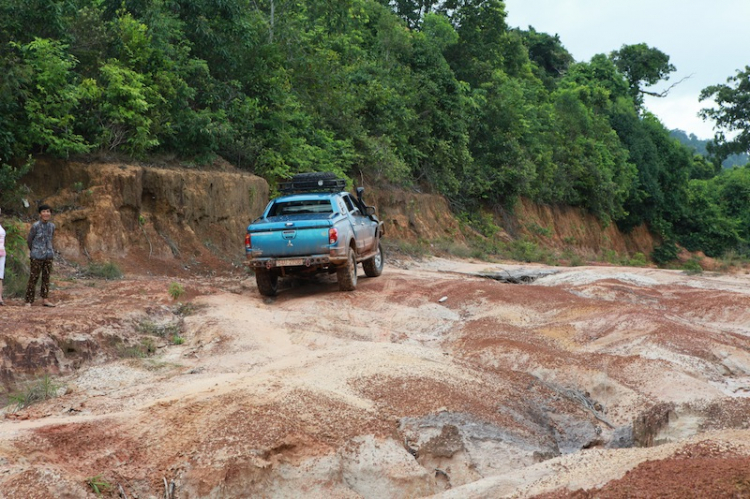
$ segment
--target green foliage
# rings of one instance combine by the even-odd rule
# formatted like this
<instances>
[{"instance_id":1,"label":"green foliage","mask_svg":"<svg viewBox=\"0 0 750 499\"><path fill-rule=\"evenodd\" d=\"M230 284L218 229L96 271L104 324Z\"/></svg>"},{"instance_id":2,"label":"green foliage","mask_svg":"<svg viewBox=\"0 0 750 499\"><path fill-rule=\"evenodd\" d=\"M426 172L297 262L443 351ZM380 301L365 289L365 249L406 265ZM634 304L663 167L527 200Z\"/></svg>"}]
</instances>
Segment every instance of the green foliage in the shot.
<instances>
[{"instance_id":1,"label":"green foliage","mask_svg":"<svg viewBox=\"0 0 750 499\"><path fill-rule=\"evenodd\" d=\"M708 161L710 154L708 149L711 144L711 140L698 138L695 134L686 132L679 129L674 129L669 132L671 136L678 139L681 143L689 147L706 159L706 164L701 166L706 169L710 169L710 175L708 172L703 176L695 175L691 178L710 178L718 173L716 165ZM739 154L731 154L721 163L721 167L726 168L731 168L735 166L745 166L750 160L750 154L745 153Z\"/></svg>"},{"instance_id":2,"label":"green foliage","mask_svg":"<svg viewBox=\"0 0 750 499\"><path fill-rule=\"evenodd\" d=\"M736 248L743 240L740 234L742 213L750 220L750 210L743 206L738 206L749 196L742 191L750 185L744 181L745 185L733 183L731 178L728 183L717 188L718 180L710 181L692 180L689 185L687 211L693 215L681 221L675 228L681 243L690 251L702 251L707 255L713 257L719 256L730 249ZM734 188L739 188L737 193ZM730 173L727 177L733 177ZM744 180L750 180L749 176Z\"/></svg>"},{"instance_id":3,"label":"green foliage","mask_svg":"<svg viewBox=\"0 0 750 499\"><path fill-rule=\"evenodd\" d=\"M549 90L553 90L556 85L556 81L566 74L570 65L574 63L573 55L565 49L557 33L553 36L546 33L537 32L533 27L529 27L528 31L519 31L523 44L527 48L530 61L535 64L534 74L542 81Z\"/></svg>"},{"instance_id":4,"label":"green foliage","mask_svg":"<svg viewBox=\"0 0 750 499\"><path fill-rule=\"evenodd\" d=\"M30 383L22 390L18 392L12 393L8 396L9 403L12 407L12 411L17 411L27 407L35 403L50 399L56 397L60 386L56 384L47 373L42 378Z\"/></svg>"},{"instance_id":5,"label":"green foliage","mask_svg":"<svg viewBox=\"0 0 750 499\"><path fill-rule=\"evenodd\" d=\"M100 68L101 86L92 86L91 93L93 100L101 102L94 112L102 124L98 143L100 147L109 150L121 149L133 155L141 155L160 143L151 133L152 122L148 112L152 106L149 100L149 93L144 76L117 63L109 63Z\"/></svg>"},{"instance_id":6,"label":"green foliage","mask_svg":"<svg viewBox=\"0 0 750 499\"><path fill-rule=\"evenodd\" d=\"M491 213L479 211L481 212L465 212L459 215L460 222L468 225L485 237L494 239L501 229L496 223Z\"/></svg>"},{"instance_id":7,"label":"green foliage","mask_svg":"<svg viewBox=\"0 0 750 499\"><path fill-rule=\"evenodd\" d=\"M181 330L181 325L180 321L175 321L163 323L158 323L146 318L136 321L135 327L138 332L144 334L161 337L168 337L179 334Z\"/></svg>"},{"instance_id":8,"label":"green foliage","mask_svg":"<svg viewBox=\"0 0 750 499\"><path fill-rule=\"evenodd\" d=\"M716 103L716 107L702 109L699 114L705 119L713 120L718 131L714 140L715 144L713 148L709 147L709 152L715 156L718 164L731 154L750 153L750 66L746 66L743 70L737 70L736 74L727 78L726 84L719 84L707 87L701 91L700 101L711 99Z\"/></svg>"},{"instance_id":9,"label":"green foliage","mask_svg":"<svg viewBox=\"0 0 750 499\"><path fill-rule=\"evenodd\" d=\"M73 70L76 60L66 51L67 47L55 41L38 38L31 42L23 45L12 43L11 46L19 49L22 62L29 70L28 91L24 93L24 106L26 122L25 139L29 145L39 147L43 150L62 157L87 152L91 149L85 138L74 131L76 109L82 96L81 88L75 82L76 76Z\"/></svg>"},{"instance_id":10,"label":"green foliage","mask_svg":"<svg viewBox=\"0 0 750 499\"><path fill-rule=\"evenodd\" d=\"M5 246L7 255L6 257L5 276L3 282L3 293L4 297L19 297L24 295L30 271L28 265L26 236L24 227L19 220L11 219L6 219L1 223L6 232Z\"/></svg>"},{"instance_id":11,"label":"green foliage","mask_svg":"<svg viewBox=\"0 0 750 499\"><path fill-rule=\"evenodd\" d=\"M675 260L679 252L679 249L673 241L666 241L653 249L651 256L652 260L658 264L663 265Z\"/></svg>"},{"instance_id":12,"label":"green foliage","mask_svg":"<svg viewBox=\"0 0 750 499\"><path fill-rule=\"evenodd\" d=\"M661 81L669 78L669 74L675 71L675 67L669 62L669 56L656 48L649 47L644 43L632 45L624 45L618 50L612 52L610 56L620 72L624 74L629 84L631 97L639 108L642 104L644 91L641 86L651 86Z\"/></svg>"},{"instance_id":13,"label":"green foliage","mask_svg":"<svg viewBox=\"0 0 750 499\"><path fill-rule=\"evenodd\" d=\"M633 266L642 267L647 265L648 263L644 254L640 252L638 252L633 255L633 257L628 261L628 265Z\"/></svg>"},{"instance_id":14,"label":"green foliage","mask_svg":"<svg viewBox=\"0 0 750 499\"><path fill-rule=\"evenodd\" d=\"M744 213L727 201L736 179L727 180L725 196L706 196L690 180L712 181L718 170L673 139L655 117L641 110L643 91L674 71L667 55L644 44L630 45L576 64L557 35L508 28L504 1L350 0L287 2L272 0L77 1L7 0L0 5L0 202L19 195L17 183L32 165L25 158L43 152L68 157L94 150L145 158L149 154L171 155L198 165L220 156L239 167L265 177L271 185L298 172L330 171L349 178L444 194L458 211L472 212L472 223L491 238L498 230L481 220L481 212L511 207L517 198L579 206L625 230L644 223L666 239L717 253L746 241ZM746 147L746 70L727 82L704 90L705 97L717 97L718 109L704 111L726 131L740 130L736 140L719 137L715 153ZM544 258L523 242L514 250L524 258Z\"/></svg>"},{"instance_id":15,"label":"green foliage","mask_svg":"<svg viewBox=\"0 0 750 499\"><path fill-rule=\"evenodd\" d=\"M524 262L551 262L552 258L548 251L534 242L523 239L517 239L505 246L505 251L501 252L501 255L507 256L511 259Z\"/></svg>"},{"instance_id":16,"label":"green foliage","mask_svg":"<svg viewBox=\"0 0 750 499\"><path fill-rule=\"evenodd\" d=\"M686 274L691 275L701 274L703 271L698 259L692 258L687 261L682 265L682 269Z\"/></svg>"},{"instance_id":17,"label":"green foliage","mask_svg":"<svg viewBox=\"0 0 750 499\"><path fill-rule=\"evenodd\" d=\"M572 267L581 266L585 264L584 259L570 248L565 248L562 253L561 258L565 261L567 261L567 265Z\"/></svg>"},{"instance_id":18,"label":"green foliage","mask_svg":"<svg viewBox=\"0 0 750 499\"><path fill-rule=\"evenodd\" d=\"M550 237L553 233L552 229L546 227L540 226L537 222L533 222L528 224L526 228L530 232L535 235L546 237Z\"/></svg>"},{"instance_id":19,"label":"green foliage","mask_svg":"<svg viewBox=\"0 0 750 499\"><path fill-rule=\"evenodd\" d=\"M143 338L137 345L127 345L123 343L118 343L116 346L116 351L121 358L131 358L140 359L148 357L156 353L157 348L152 338Z\"/></svg>"},{"instance_id":20,"label":"green foliage","mask_svg":"<svg viewBox=\"0 0 750 499\"><path fill-rule=\"evenodd\" d=\"M720 263L720 269L725 271L731 268L746 268L750 262L750 253L746 244L743 244L737 249L730 250L724 253L718 260Z\"/></svg>"},{"instance_id":21,"label":"green foliage","mask_svg":"<svg viewBox=\"0 0 750 499\"><path fill-rule=\"evenodd\" d=\"M174 314L185 317L186 316L193 315L197 311L203 307L192 303L178 303L174 309Z\"/></svg>"},{"instance_id":22,"label":"green foliage","mask_svg":"<svg viewBox=\"0 0 750 499\"><path fill-rule=\"evenodd\" d=\"M623 207L636 174L636 167L628 161L628 152L622 147L619 137L611 128L606 112L611 106L606 90L597 86L575 86L569 84L554 94L556 113L559 121L555 159L558 166L551 183L555 190L551 201L562 201L571 205L584 207L604 220L621 218L625 213Z\"/></svg>"},{"instance_id":23,"label":"green foliage","mask_svg":"<svg viewBox=\"0 0 750 499\"><path fill-rule=\"evenodd\" d=\"M4 162L0 158L0 202L3 206L16 205L20 200L23 190L18 188L18 182L24 175L30 171L33 162L29 157L24 161L14 162L18 165L12 165ZM0 117L0 122L3 120Z\"/></svg>"},{"instance_id":24,"label":"green foliage","mask_svg":"<svg viewBox=\"0 0 750 499\"><path fill-rule=\"evenodd\" d=\"M104 479L101 474L88 478L86 481L87 484L97 496L100 496L101 494L113 489L113 485Z\"/></svg>"},{"instance_id":25,"label":"green foliage","mask_svg":"<svg viewBox=\"0 0 750 499\"><path fill-rule=\"evenodd\" d=\"M122 278L123 274L118 265L112 262L91 262L82 270L82 274L87 277L101 278L109 280L114 280Z\"/></svg>"},{"instance_id":26,"label":"green foliage","mask_svg":"<svg viewBox=\"0 0 750 499\"><path fill-rule=\"evenodd\" d=\"M178 300L185 292L184 287L179 283L175 282L171 282L168 287L168 293L174 300Z\"/></svg>"},{"instance_id":27,"label":"green foliage","mask_svg":"<svg viewBox=\"0 0 750 499\"><path fill-rule=\"evenodd\" d=\"M384 239L383 242L384 248L387 254L392 255L400 254L415 258L422 258L430 254L429 245L426 241L419 240L415 242L404 240L394 240Z\"/></svg>"}]
</instances>

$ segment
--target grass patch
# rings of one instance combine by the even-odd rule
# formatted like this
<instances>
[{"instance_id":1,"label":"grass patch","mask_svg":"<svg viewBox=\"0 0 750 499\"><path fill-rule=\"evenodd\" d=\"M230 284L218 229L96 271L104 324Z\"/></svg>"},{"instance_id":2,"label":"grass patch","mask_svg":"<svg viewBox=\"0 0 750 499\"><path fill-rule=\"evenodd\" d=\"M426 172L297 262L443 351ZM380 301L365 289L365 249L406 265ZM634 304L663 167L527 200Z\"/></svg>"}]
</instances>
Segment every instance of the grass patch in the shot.
<instances>
[{"instance_id":1,"label":"grass patch","mask_svg":"<svg viewBox=\"0 0 750 499\"><path fill-rule=\"evenodd\" d=\"M62 387L53 382L52 378L46 373L42 378L30 383L21 391L13 393L8 396L8 406L14 406L13 412L23 409L35 403L50 399L56 397L58 389Z\"/></svg>"},{"instance_id":2,"label":"grass patch","mask_svg":"<svg viewBox=\"0 0 750 499\"><path fill-rule=\"evenodd\" d=\"M733 268L742 268L747 267L750 263L750 259L747 255L746 247L741 250L743 251L731 250L725 253L719 258L717 260L719 270L728 271Z\"/></svg>"},{"instance_id":3,"label":"grass patch","mask_svg":"<svg viewBox=\"0 0 750 499\"><path fill-rule=\"evenodd\" d=\"M539 236L548 237L552 236L553 232L550 228L542 226L535 222L532 222L526 225L526 229L532 234Z\"/></svg>"},{"instance_id":4,"label":"grass patch","mask_svg":"<svg viewBox=\"0 0 750 499\"><path fill-rule=\"evenodd\" d=\"M113 489L113 485L104 479L101 474L88 478L86 481L87 484L97 496L100 496L102 493L107 492Z\"/></svg>"},{"instance_id":5,"label":"grass patch","mask_svg":"<svg viewBox=\"0 0 750 499\"><path fill-rule=\"evenodd\" d=\"M199 310L205 308L205 305L198 305L191 303L180 303L176 306L175 306L173 311L175 315L183 317L189 316L195 314Z\"/></svg>"},{"instance_id":6,"label":"grass patch","mask_svg":"<svg viewBox=\"0 0 750 499\"><path fill-rule=\"evenodd\" d=\"M136 331L144 334L161 337L169 337L175 335L179 335L181 331L181 325L180 321L175 321L164 323L158 323L146 318L147 319L142 319L136 322Z\"/></svg>"},{"instance_id":7,"label":"grass patch","mask_svg":"<svg viewBox=\"0 0 750 499\"><path fill-rule=\"evenodd\" d=\"M568 262L568 266L574 267L581 266L585 265L585 261L580 255L576 253L570 248L567 248L563 250L561 257Z\"/></svg>"},{"instance_id":8,"label":"grass patch","mask_svg":"<svg viewBox=\"0 0 750 499\"><path fill-rule=\"evenodd\" d=\"M80 270L84 277L96 278L100 278L108 280L113 280L120 279L124 276L118 265L112 262L90 262L87 266Z\"/></svg>"},{"instance_id":9,"label":"grass patch","mask_svg":"<svg viewBox=\"0 0 750 499\"><path fill-rule=\"evenodd\" d=\"M452 239L441 239L436 241L431 245L433 250L440 253L462 258L468 258L472 257L472 248L462 243Z\"/></svg>"},{"instance_id":10,"label":"grass patch","mask_svg":"<svg viewBox=\"0 0 750 499\"><path fill-rule=\"evenodd\" d=\"M534 262L538 262L553 265L557 264L558 257L549 250L531 241L523 239L518 239L506 244L505 251L501 253L501 256L515 260L529 263Z\"/></svg>"},{"instance_id":11,"label":"grass patch","mask_svg":"<svg viewBox=\"0 0 750 499\"><path fill-rule=\"evenodd\" d=\"M143 338L139 344L133 345L127 345L124 343L118 343L116 349L118 356L122 358L133 358L142 359L154 355L157 349L157 348L154 342L151 338Z\"/></svg>"},{"instance_id":12,"label":"grass patch","mask_svg":"<svg viewBox=\"0 0 750 499\"><path fill-rule=\"evenodd\" d=\"M384 248L387 254L402 254L414 258L422 258L430 254L429 248L429 244L422 240L414 242L402 240L384 240L383 242Z\"/></svg>"},{"instance_id":13,"label":"grass patch","mask_svg":"<svg viewBox=\"0 0 750 499\"><path fill-rule=\"evenodd\" d=\"M627 265L632 266L639 267L643 267L649 265L644 254L640 252L638 252L633 255L633 257L628 260Z\"/></svg>"},{"instance_id":14,"label":"grass patch","mask_svg":"<svg viewBox=\"0 0 750 499\"><path fill-rule=\"evenodd\" d=\"M687 261L682 265L682 269L685 274L690 275L695 275L703 273L703 269L699 263L699 259L695 258L691 258L691 259Z\"/></svg>"}]
</instances>

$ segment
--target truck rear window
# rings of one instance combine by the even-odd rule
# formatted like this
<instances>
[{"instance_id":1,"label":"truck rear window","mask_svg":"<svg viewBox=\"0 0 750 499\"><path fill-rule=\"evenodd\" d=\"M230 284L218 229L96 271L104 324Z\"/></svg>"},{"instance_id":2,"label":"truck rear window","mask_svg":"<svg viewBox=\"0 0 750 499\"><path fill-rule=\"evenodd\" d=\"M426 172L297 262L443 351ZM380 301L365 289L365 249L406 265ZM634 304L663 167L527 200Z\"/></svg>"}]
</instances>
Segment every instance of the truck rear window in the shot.
<instances>
[{"instance_id":1,"label":"truck rear window","mask_svg":"<svg viewBox=\"0 0 750 499\"><path fill-rule=\"evenodd\" d=\"M269 211L268 216L279 216L303 214L308 214L333 213L333 209L329 200L303 200L299 201L285 201L274 203L274 204Z\"/></svg>"}]
</instances>

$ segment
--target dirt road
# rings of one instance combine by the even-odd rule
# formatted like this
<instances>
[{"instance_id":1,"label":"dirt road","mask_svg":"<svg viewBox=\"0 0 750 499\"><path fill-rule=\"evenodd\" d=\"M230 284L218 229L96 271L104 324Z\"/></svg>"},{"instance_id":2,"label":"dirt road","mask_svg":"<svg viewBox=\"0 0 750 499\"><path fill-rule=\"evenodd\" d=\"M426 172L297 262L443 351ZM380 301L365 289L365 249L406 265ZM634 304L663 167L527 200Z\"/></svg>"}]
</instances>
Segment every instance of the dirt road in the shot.
<instances>
[{"instance_id":1,"label":"dirt road","mask_svg":"<svg viewBox=\"0 0 750 499\"><path fill-rule=\"evenodd\" d=\"M535 497L750 497L750 277L637 268L595 267L555 268L433 259L420 261L390 259L381 278L361 278L356 292L340 293L334 279L287 283L275 299L261 298L252 279L239 271L207 277L134 276L111 282L67 278L57 280L59 308L25 307L11 301L1 312L2 375L7 387L45 372L52 373L56 397L23 408L5 407L0 422L0 498L95 497L91 481L111 497L172 498L299 497L353 498L414 497L466 498ZM497 279L509 274L538 278L526 284L509 284ZM186 293L174 301L167 289L176 281Z\"/></svg>"}]
</instances>

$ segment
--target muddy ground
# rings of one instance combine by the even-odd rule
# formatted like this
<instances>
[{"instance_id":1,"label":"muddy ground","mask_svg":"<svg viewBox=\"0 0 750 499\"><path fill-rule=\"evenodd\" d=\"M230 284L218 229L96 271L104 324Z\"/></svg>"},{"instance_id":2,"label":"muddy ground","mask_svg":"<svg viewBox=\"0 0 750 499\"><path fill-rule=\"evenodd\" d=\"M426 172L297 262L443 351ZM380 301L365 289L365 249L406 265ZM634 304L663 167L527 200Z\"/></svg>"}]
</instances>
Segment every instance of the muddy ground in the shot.
<instances>
[{"instance_id":1,"label":"muddy ground","mask_svg":"<svg viewBox=\"0 0 750 499\"><path fill-rule=\"evenodd\" d=\"M26 307L11 298L0 311L1 375L9 403L0 413L0 498L77 498L102 496L137 498L362 498L750 497L750 277L744 273L688 275L680 271L625 267L552 267L439 259L389 258L381 278L361 278L356 292L340 293L334 278L286 282L275 299L260 297L252 277L242 268L161 270L157 264L113 281L84 278L61 266L56 269L53 295L58 308ZM14 401L39 389L47 372L49 398L21 408ZM178 283L185 293L174 299L168 291Z\"/></svg>"}]
</instances>

